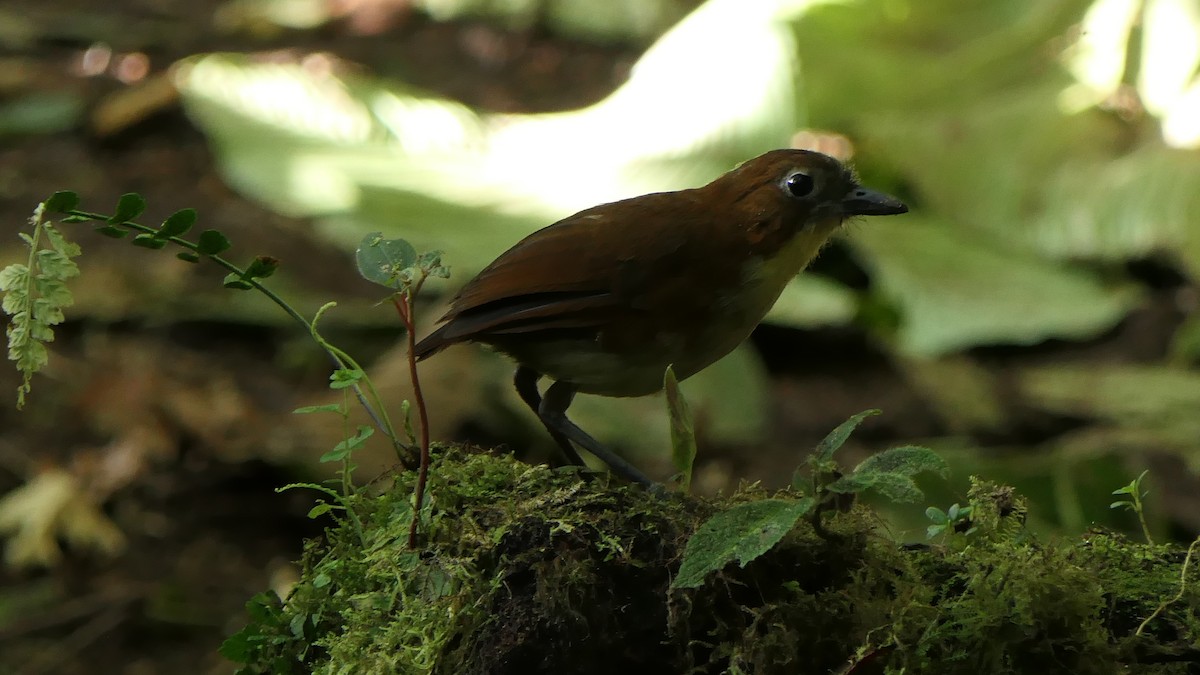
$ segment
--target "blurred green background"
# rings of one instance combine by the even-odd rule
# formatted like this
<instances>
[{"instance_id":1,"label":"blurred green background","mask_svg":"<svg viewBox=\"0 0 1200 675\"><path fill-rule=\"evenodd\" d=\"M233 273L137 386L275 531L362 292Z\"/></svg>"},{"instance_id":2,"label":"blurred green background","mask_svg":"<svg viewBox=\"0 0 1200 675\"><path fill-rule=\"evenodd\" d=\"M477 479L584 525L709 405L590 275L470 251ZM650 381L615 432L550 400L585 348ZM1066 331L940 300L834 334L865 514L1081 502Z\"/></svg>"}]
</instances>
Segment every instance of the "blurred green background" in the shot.
<instances>
[{"instance_id":1,"label":"blurred green background","mask_svg":"<svg viewBox=\"0 0 1200 675\"><path fill-rule=\"evenodd\" d=\"M407 391L395 315L372 304L378 293L355 280L349 254L362 235L376 230L442 252L454 276L428 290L422 310L427 331L453 289L523 235L585 207L633 195L699 185L768 148L815 148L853 162L866 184L898 194L913 207L909 216L853 224L787 292L749 344L685 385L701 435L697 488L725 491L744 478L782 487L811 445L849 414L882 407L848 448L848 462L895 443L925 443L945 454L955 469L950 482L927 481L929 504L961 502L971 473L1014 485L1033 500L1032 524L1039 532L1079 532L1094 525L1137 531L1131 513L1109 510L1110 494L1147 468L1151 527L1161 537L1187 539L1200 527L1200 7L1194 0L708 0L231 0L189 3L125 0L101 11L88 2L21 2L0 9L0 190L11 231L55 188L80 191L87 209L102 211L123 191L140 191L156 216L194 205L205 225L225 229L243 254L278 254L285 264L274 286L309 311L332 298L341 304L325 321L335 338L362 354L397 406ZM243 510L239 490L323 471L314 460L338 439L334 425L288 417L288 409L325 399L321 356L256 298L221 291L217 274L78 232L85 251L78 305L54 354L61 365L35 384L32 411L0 413L0 464L13 491L49 466L69 474L128 536L133 557L146 527L123 510L144 508L147 477L216 476L201 497ZM534 459L546 456L548 441L509 388L509 364L479 349L463 346L424 363L435 437L504 445ZM582 397L571 410L578 422L660 478L670 474L662 398L613 401ZM923 507L907 507L891 523L897 537L921 538ZM386 450L362 457L364 480L388 468ZM116 455L136 466L119 480L102 470ZM25 255L13 236L0 243L0 263ZM161 517L175 523L175 506L162 504Z\"/></svg>"},{"instance_id":2,"label":"blurred green background","mask_svg":"<svg viewBox=\"0 0 1200 675\"><path fill-rule=\"evenodd\" d=\"M341 70L329 55L271 62L238 53L189 58L177 73L185 107L212 143L225 176L238 190L284 213L314 217L321 232L346 246L374 229L444 251L462 281L522 235L584 207L642 193L702 184L746 158L775 147L801 144L853 158L868 183L899 192L915 206L912 216L851 227L836 259L797 279L768 320L798 330L848 326L863 331L928 401L943 431L967 433L928 441L963 451L965 473L979 457L977 435L995 432L1015 444L1052 441L1011 464L1064 462L1075 469L1050 472L1062 483L1098 470L1116 485L1128 467L1104 474L1098 456L1128 459L1130 434L1142 434L1148 451L1169 443L1195 468L1200 409L1186 393L1200 383L1188 373L1196 358L1193 278L1200 265L1200 11L1194 2L747 2L711 0L672 25L681 7L672 3L447 3L427 8L437 16L485 16L509 26L530 25L582 39L655 39L614 92L590 106L554 113L500 113L431 93L392 75L366 70ZM751 354L739 354L737 367L716 368L689 388L712 412L708 431L718 441L741 445L767 430L764 373ZM1179 316L1156 337L1170 345L1154 358L1045 358L1047 342L1101 340L1166 289ZM637 452L661 455L661 434L627 422L634 415L661 429L656 404L640 401L581 403L581 422ZM1095 424L1042 438L1012 429L1023 406L1056 418L1092 418ZM1033 346L1027 362L972 351L1000 347ZM1078 505L1059 515L1074 530L1089 522Z\"/></svg>"}]
</instances>

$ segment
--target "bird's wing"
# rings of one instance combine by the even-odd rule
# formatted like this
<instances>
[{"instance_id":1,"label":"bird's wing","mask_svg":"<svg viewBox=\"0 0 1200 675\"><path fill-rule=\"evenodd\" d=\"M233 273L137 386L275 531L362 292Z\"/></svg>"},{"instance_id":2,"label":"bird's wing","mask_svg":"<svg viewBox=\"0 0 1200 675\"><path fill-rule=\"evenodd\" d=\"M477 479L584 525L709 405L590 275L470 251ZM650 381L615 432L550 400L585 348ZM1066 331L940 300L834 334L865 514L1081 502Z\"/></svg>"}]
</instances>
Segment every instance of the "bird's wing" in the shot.
<instances>
[{"instance_id":1,"label":"bird's wing","mask_svg":"<svg viewBox=\"0 0 1200 675\"><path fill-rule=\"evenodd\" d=\"M675 286L680 281L670 274L665 281L660 273L682 265L698 244L693 228L679 222L681 202L687 212L689 201L676 192L648 195L583 211L530 235L498 258L460 291L443 320L445 324L418 345L418 355L425 355L458 341L555 329L599 329L620 312L643 309L646 294L655 294L655 285Z\"/></svg>"}]
</instances>

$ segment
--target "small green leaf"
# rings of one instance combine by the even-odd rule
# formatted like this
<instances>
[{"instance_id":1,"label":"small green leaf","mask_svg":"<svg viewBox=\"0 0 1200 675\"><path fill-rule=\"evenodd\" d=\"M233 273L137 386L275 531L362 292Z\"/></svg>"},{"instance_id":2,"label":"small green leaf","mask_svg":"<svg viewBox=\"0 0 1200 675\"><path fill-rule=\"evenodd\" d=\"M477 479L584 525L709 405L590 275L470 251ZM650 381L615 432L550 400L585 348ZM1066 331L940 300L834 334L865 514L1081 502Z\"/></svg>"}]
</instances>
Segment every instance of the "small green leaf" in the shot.
<instances>
[{"instance_id":1,"label":"small green leaf","mask_svg":"<svg viewBox=\"0 0 1200 675\"><path fill-rule=\"evenodd\" d=\"M321 455L319 458L319 463L340 462L346 459L350 454L350 450L343 447L333 449Z\"/></svg>"},{"instance_id":2,"label":"small green leaf","mask_svg":"<svg viewBox=\"0 0 1200 675\"><path fill-rule=\"evenodd\" d=\"M0 304L4 313L14 316L14 325L17 321L17 315L25 312L29 296L29 286L27 281L7 289Z\"/></svg>"},{"instance_id":3,"label":"small green leaf","mask_svg":"<svg viewBox=\"0 0 1200 675\"><path fill-rule=\"evenodd\" d=\"M75 192L67 191L59 191L54 193L51 197L44 202L44 211L54 213L64 213L74 209L78 206L79 198Z\"/></svg>"},{"instance_id":4,"label":"small green leaf","mask_svg":"<svg viewBox=\"0 0 1200 675\"><path fill-rule=\"evenodd\" d=\"M81 254L81 248L76 244L67 239L57 228L47 222L43 228L52 249L62 255L69 257L74 257Z\"/></svg>"},{"instance_id":5,"label":"small green leaf","mask_svg":"<svg viewBox=\"0 0 1200 675\"><path fill-rule=\"evenodd\" d=\"M816 459L820 462L826 462L831 461L833 455L844 443L851 434L862 422L867 417L877 415L882 411L876 409L869 409L852 416L827 435L818 445L815 452Z\"/></svg>"},{"instance_id":6,"label":"small green leaf","mask_svg":"<svg viewBox=\"0 0 1200 675\"><path fill-rule=\"evenodd\" d=\"M374 433L374 428L364 425L359 425L355 435L340 442L332 449L320 457L319 461L323 463L334 461L340 461L347 458L353 451L361 447Z\"/></svg>"},{"instance_id":7,"label":"small green leaf","mask_svg":"<svg viewBox=\"0 0 1200 675\"><path fill-rule=\"evenodd\" d=\"M279 259L269 256L257 256L251 263L243 275L244 279L258 279L270 277L277 269L280 263Z\"/></svg>"},{"instance_id":8,"label":"small green leaf","mask_svg":"<svg viewBox=\"0 0 1200 675\"><path fill-rule=\"evenodd\" d=\"M352 437L341 442L334 448L337 449L343 446L347 449L352 450L356 449L362 446L368 438L372 437L375 431L373 427L365 425L359 425L356 430L356 434Z\"/></svg>"},{"instance_id":9,"label":"small green leaf","mask_svg":"<svg viewBox=\"0 0 1200 675\"><path fill-rule=\"evenodd\" d=\"M17 315L23 313L22 311L26 306L28 298L27 287L18 286L11 289L6 292L0 305L4 313L14 316L14 326L17 321Z\"/></svg>"},{"instance_id":10,"label":"small green leaf","mask_svg":"<svg viewBox=\"0 0 1200 675\"><path fill-rule=\"evenodd\" d=\"M795 525L797 521L812 510L815 500L810 496L795 501L770 499L739 504L715 515L703 524L687 542L679 572L671 584L671 588L694 588L701 585L707 575L722 568L735 559L743 567L775 546Z\"/></svg>"},{"instance_id":11,"label":"small green leaf","mask_svg":"<svg viewBox=\"0 0 1200 675\"><path fill-rule=\"evenodd\" d=\"M366 375L362 370L341 368L333 372L330 376L330 389L343 389L355 385Z\"/></svg>"},{"instance_id":12,"label":"small green leaf","mask_svg":"<svg viewBox=\"0 0 1200 675\"><path fill-rule=\"evenodd\" d=\"M249 664L254 657L261 639L258 625L248 625L240 631L232 635L222 642L218 649L219 654L230 661L239 664Z\"/></svg>"},{"instance_id":13,"label":"small green leaf","mask_svg":"<svg viewBox=\"0 0 1200 675\"><path fill-rule=\"evenodd\" d=\"M303 638L304 634L304 626L308 619L308 615L303 613L295 613L292 617L289 623L289 627L291 634L294 638Z\"/></svg>"},{"instance_id":14,"label":"small green leaf","mask_svg":"<svg viewBox=\"0 0 1200 675\"><path fill-rule=\"evenodd\" d=\"M54 335L52 326L62 322L63 316L61 310L58 313L58 320L53 322L42 320L43 324L34 323L30 325L30 334L33 339L44 342L50 342L54 341Z\"/></svg>"},{"instance_id":15,"label":"small green leaf","mask_svg":"<svg viewBox=\"0 0 1200 675\"><path fill-rule=\"evenodd\" d=\"M685 494L689 493L695 458L697 454L696 440L688 404L679 389L679 385L672 366L668 365L664 377L664 387L668 410L672 452L672 462L679 475L679 491Z\"/></svg>"},{"instance_id":16,"label":"small green leaf","mask_svg":"<svg viewBox=\"0 0 1200 675\"><path fill-rule=\"evenodd\" d=\"M404 421L404 428L406 436L410 443L416 443L417 438L412 418L412 409L411 402L406 399L401 401L401 411Z\"/></svg>"},{"instance_id":17,"label":"small green leaf","mask_svg":"<svg viewBox=\"0 0 1200 675\"><path fill-rule=\"evenodd\" d=\"M281 626L283 603L274 591L260 593L245 604L251 622L242 630L226 639L219 647L218 652L227 659L236 663L249 664L263 647L263 631L272 631L272 626Z\"/></svg>"},{"instance_id":18,"label":"small green leaf","mask_svg":"<svg viewBox=\"0 0 1200 675\"><path fill-rule=\"evenodd\" d=\"M62 323L65 319L62 307L73 305L73 299L68 289L62 287L58 293L57 302L53 302L43 298L36 299L33 304L33 315L36 323L51 326ZM50 338L38 337L49 341Z\"/></svg>"},{"instance_id":19,"label":"small green leaf","mask_svg":"<svg viewBox=\"0 0 1200 675\"><path fill-rule=\"evenodd\" d=\"M187 233L195 223L197 218L197 213L195 209L189 208L185 208L170 215L162 224L159 229L159 234L161 237L180 236Z\"/></svg>"},{"instance_id":20,"label":"small green leaf","mask_svg":"<svg viewBox=\"0 0 1200 675\"><path fill-rule=\"evenodd\" d=\"M95 228L95 232L108 237L117 239L126 237L131 231L112 225L104 225Z\"/></svg>"},{"instance_id":21,"label":"small green leaf","mask_svg":"<svg viewBox=\"0 0 1200 675\"><path fill-rule=\"evenodd\" d=\"M242 279L241 275L234 273L230 273L224 278L222 283L225 288L237 290L249 290L253 288L252 284Z\"/></svg>"},{"instance_id":22,"label":"small green leaf","mask_svg":"<svg viewBox=\"0 0 1200 675\"><path fill-rule=\"evenodd\" d=\"M219 231L212 229L202 231L197 242L197 252L202 255L213 256L217 255L230 248L231 244L224 234Z\"/></svg>"},{"instance_id":23,"label":"small green leaf","mask_svg":"<svg viewBox=\"0 0 1200 675\"><path fill-rule=\"evenodd\" d=\"M400 289L405 285L400 273L417 262L418 256L413 246L404 239L385 239L380 232L373 232L364 236L356 250L356 265L361 276L374 283L393 289Z\"/></svg>"},{"instance_id":24,"label":"small green leaf","mask_svg":"<svg viewBox=\"0 0 1200 675\"><path fill-rule=\"evenodd\" d=\"M17 355L17 359L18 369L24 372L34 372L38 371L48 363L48 352L44 344L40 341L29 340L25 342L21 347ZM12 342L10 339L10 360L12 356Z\"/></svg>"},{"instance_id":25,"label":"small green leaf","mask_svg":"<svg viewBox=\"0 0 1200 675\"><path fill-rule=\"evenodd\" d=\"M200 259L198 255L190 251L184 251L176 254L177 258L186 262L194 263L198 263Z\"/></svg>"},{"instance_id":26,"label":"small green leaf","mask_svg":"<svg viewBox=\"0 0 1200 675\"><path fill-rule=\"evenodd\" d=\"M934 523L941 524L948 522L949 518L947 514L937 507L930 506L926 509L925 513L928 519Z\"/></svg>"},{"instance_id":27,"label":"small green leaf","mask_svg":"<svg viewBox=\"0 0 1200 675\"><path fill-rule=\"evenodd\" d=\"M93 220L98 220L88 216L80 215L70 215L60 219L60 223L74 223L87 222Z\"/></svg>"},{"instance_id":28,"label":"small green leaf","mask_svg":"<svg viewBox=\"0 0 1200 675\"><path fill-rule=\"evenodd\" d=\"M902 446L889 449L867 458L854 469L854 474L873 472L913 475L927 471L936 473L944 477L948 475L948 465L941 457L928 448L917 446Z\"/></svg>"},{"instance_id":29,"label":"small green leaf","mask_svg":"<svg viewBox=\"0 0 1200 675\"><path fill-rule=\"evenodd\" d=\"M449 278L450 274L450 269L442 263L441 258L443 254L441 250L432 250L424 253L420 255L416 264L427 273L430 277L443 278Z\"/></svg>"},{"instance_id":30,"label":"small green leaf","mask_svg":"<svg viewBox=\"0 0 1200 675\"><path fill-rule=\"evenodd\" d=\"M273 590L257 593L246 605L247 612L253 620L258 622L277 621L282 617L283 602Z\"/></svg>"},{"instance_id":31,"label":"small green leaf","mask_svg":"<svg viewBox=\"0 0 1200 675\"><path fill-rule=\"evenodd\" d=\"M157 238L155 235L142 233L135 236L131 242L133 245L150 249L155 250L161 249L165 247L167 243L165 240Z\"/></svg>"},{"instance_id":32,"label":"small green leaf","mask_svg":"<svg viewBox=\"0 0 1200 675\"><path fill-rule=\"evenodd\" d=\"M115 225L121 223L128 222L142 214L145 210L146 204L145 200L139 194L133 193L128 193L121 196L114 214L107 219L108 224Z\"/></svg>"},{"instance_id":33,"label":"small green leaf","mask_svg":"<svg viewBox=\"0 0 1200 675\"><path fill-rule=\"evenodd\" d=\"M923 498L923 494L910 476L896 473L868 473L870 474L846 476L828 487L830 491L843 494L848 493L857 494L869 489L874 490L891 501L901 503L911 503L919 501Z\"/></svg>"},{"instance_id":34,"label":"small green leaf","mask_svg":"<svg viewBox=\"0 0 1200 675\"><path fill-rule=\"evenodd\" d=\"M945 477L949 471L948 466L944 460L930 449L917 446L903 446L884 451L868 458L858 465L851 474L842 477L827 486L828 490L838 493L857 493L870 489L874 489L893 501L910 502L919 500L922 494L910 476L929 471Z\"/></svg>"},{"instance_id":35,"label":"small green leaf","mask_svg":"<svg viewBox=\"0 0 1200 675\"><path fill-rule=\"evenodd\" d=\"M41 249L36 254L37 267L40 271L39 278L50 279L60 281L78 276L79 272L77 264L68 257L57 251L49 249Z\"/></svg>"},{"instance_id":36,"label":"small green leaf","mask_svg":"<svg viewBox=\"0 0 1200 675\"><path fill-rule=\"evenodd\" d=\"M331 511L334 507L330 504L325 502L318 502L315 506L311 508L307 515L307 518L314 519Z\"/></svg>"},{"instance_id":37,"label":"small green leaf","mask_svg":"<svg viewBox=\"0 0 1200 675\"><path fill-rule=\"evenodd\" d=\"M300 407L293 410L293 414L307 414L319 412L332 412L341 413L343 412L343 408L341 404L326 404L322 405L316 405Z\"/></svg>"},{"instance_id":38,"label":"small green leaf","mask_svg":"<svg viewBox=\"0 0 1200 675\"><path fill-rule=\"evenodd\" d=\"M27 266L23 264L15 263L0 270L0 291L7 291L28 284L29 270Z\"/></svg>"}]
</instances>

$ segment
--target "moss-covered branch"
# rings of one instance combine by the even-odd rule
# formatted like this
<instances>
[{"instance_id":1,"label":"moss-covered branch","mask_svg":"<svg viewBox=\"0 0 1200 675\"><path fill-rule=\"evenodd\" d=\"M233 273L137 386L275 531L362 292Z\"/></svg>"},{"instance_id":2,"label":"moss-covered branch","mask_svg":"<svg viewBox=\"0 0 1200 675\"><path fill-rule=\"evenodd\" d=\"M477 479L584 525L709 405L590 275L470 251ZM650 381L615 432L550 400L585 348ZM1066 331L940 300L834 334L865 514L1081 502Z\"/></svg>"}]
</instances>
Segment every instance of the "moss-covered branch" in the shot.
<instances>
[{"instance_id":1,"label":"moss-covered branch","mask_svg":"<svg viewBox=\"0 0 1200 675\"><path fill-rule=\"evenodd\" d=\"M225 645L225 654L248 663L246 672L407 673L831 673L1189 673L1200 663L1200 583L1194 570L1181 588L1183 549L1132 543L1116 535L1098 532L1074 541L1040 542L1025 532L1023 501L1006 488L978 483L972 493L972 534L951 534L938 546L900 546L876 530L877 518L863 506L827 518L823 537L803 520L768 552L742 567L733 562L696 589L669 590L687 540L704 520L733 504L764 498L799 499L792 491L771 495L752 487L724 500L662 496L510 460L456 449L440 453L423 519L428 529L428 548L412 552L406 545L413 474L404 474L383 494L351 497L365 528L365 542L352 527L331 527L325 541L309 543L302 580L285 604L263 595L252 604L253 622ZM1172 598L1142 631L1141 623Z\"/></svg>"}]
</instances>

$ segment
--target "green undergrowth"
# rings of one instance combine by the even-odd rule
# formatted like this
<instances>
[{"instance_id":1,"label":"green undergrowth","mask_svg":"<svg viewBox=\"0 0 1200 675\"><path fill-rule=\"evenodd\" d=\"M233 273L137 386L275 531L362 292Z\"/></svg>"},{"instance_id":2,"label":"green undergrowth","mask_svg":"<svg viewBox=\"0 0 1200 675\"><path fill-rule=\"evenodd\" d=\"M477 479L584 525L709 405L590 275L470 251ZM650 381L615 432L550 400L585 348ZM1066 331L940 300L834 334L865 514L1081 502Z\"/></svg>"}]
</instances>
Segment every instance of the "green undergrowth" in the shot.
<instances>
[{"instance_id":1,"label":"green undergrowth","mask_svg":"<svg viewBox=\"0 0 1200 675\"><path fill-rule=\"evenodd\" d=\"M1133 543L1113 534L1095 533L1074 541L1041 542L1026 533L1024 501L1003 487L977 482L971 492L971 532L948 532L930 546L900 546L879 529L879 519L863 505L827 517L819 534L805 518L768 551L741 567L733 561L694 589L670 589L688 539L707 518L738 503L766 498L799 500L800 494L745 487L732 496L714 499L656 494L607 481L453 447L437 452L417 550L407 548L413 475L404 473L385 489L365 490L349 498L350 510L305 549L302 579L285 603L263 594L250 603L251 623L222 648L249 673L618 673L622 671L676 673L1189 673L1200 658L1200 598L1195 563L1181 587L1185 554L1180 548Z\"/></svg>"}]
</instances>

